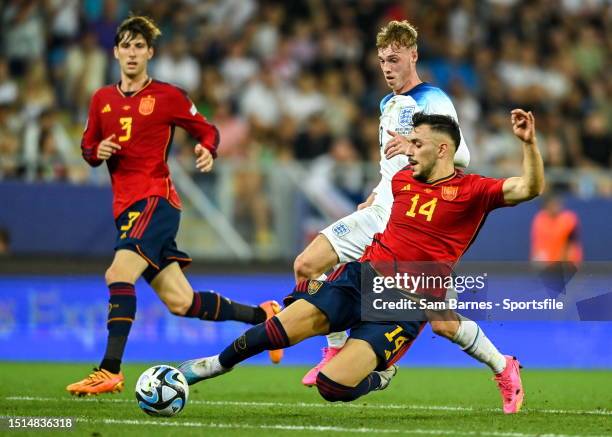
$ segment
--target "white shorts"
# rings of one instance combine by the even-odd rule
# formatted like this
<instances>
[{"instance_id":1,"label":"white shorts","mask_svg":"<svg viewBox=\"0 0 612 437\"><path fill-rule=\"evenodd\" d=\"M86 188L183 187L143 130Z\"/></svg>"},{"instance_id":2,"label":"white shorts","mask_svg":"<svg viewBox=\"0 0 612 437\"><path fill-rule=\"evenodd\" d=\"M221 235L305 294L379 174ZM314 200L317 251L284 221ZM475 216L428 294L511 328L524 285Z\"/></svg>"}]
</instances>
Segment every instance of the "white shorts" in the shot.
<instances>
[{"instance_id":1,"label":"white shorts","mask_svg":"<svg viewBox=\"0 0 612 437\"><path fill-rule=\"evenodd\" d=\"M381 232L385 229L387 221L387 217L376 209L378 208L368 207L357 211L337 221L320 232L328 239L338 256L340 264L358 260L363 254L366 247L371 244L374 234Z\"/></svg>"}]
</instances>

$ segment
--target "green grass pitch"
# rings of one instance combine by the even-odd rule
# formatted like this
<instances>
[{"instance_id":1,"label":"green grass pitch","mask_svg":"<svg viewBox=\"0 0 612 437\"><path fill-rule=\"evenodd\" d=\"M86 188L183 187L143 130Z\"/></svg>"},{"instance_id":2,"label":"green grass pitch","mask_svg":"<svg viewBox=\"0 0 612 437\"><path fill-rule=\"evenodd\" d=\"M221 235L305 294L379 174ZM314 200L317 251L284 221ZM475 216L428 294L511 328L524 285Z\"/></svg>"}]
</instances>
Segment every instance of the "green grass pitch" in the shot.
<instances>
[{"instance_id":1,"label":"green grass pitch","mask_svg":"<svg viewBox=\"0 0 612 437\"><path fill-rule=\"evenodd\" d=\"M122 394L85 398L71 398L64 390L65 385L82 376L90 369L82 364L0 363L2 378L0 386L0 404L2 420L0 435L40 435L40 430L25 430L13 431L7 429L7 417L40 416L71 417L76 419L76 427L71 431L41 431L47 435L58 433L76 436L157 435L241 436L246 435L261 437L271 435L299 437L304 436L382 435L535 437L612 435L612 371L567 371L523 369L526 397L522 413L506 417L502 413L499 395L488 370L458 369L424 369L403 367L386 391L373 393L349 404L327 403L320 398L316 390L302 387L299 381L307 368L260 366L243 366L226 375L191 387L190 399L184 411L178 416L167 419L149 417L140 411L134 398L133 389L136 379L149 365L125 365L126 389Z\"/></svg>"}]
</instances>

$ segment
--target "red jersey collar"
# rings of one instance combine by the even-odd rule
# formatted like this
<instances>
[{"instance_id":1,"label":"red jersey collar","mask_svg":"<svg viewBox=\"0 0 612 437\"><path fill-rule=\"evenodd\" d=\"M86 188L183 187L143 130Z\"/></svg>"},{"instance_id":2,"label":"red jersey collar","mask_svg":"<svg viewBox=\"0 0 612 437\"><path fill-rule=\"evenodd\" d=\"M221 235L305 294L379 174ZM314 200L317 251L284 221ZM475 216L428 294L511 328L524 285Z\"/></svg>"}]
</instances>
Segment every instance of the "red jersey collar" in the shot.
<instances>
[{"instance_id":1,"label":"red jersey collar","mask_svg":"<svg viewBox=\"0 0 612 437\"><path fill-rule=\"evenodd\" d=\"M126 96L126 94L122 91L120 87L121 81L120 81L116 84L116 88L119 93L122 97L134 97L146 88L152 83L153 79L149 77L145 84L138 90L134 92L130 96Z\"/></svg>"}]
</instances>

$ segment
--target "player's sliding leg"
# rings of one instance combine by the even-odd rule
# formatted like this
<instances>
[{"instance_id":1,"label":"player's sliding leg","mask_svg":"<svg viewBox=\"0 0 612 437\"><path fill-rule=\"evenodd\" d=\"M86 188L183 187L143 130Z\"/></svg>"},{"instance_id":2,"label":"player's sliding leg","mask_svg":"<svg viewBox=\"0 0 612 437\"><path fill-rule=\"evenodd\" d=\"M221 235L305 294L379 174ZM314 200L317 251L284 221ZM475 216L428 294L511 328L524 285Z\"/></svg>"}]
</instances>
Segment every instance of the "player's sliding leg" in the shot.
<instances>
[{"instance_id":1,"label":"player's sliding leg","mask_svg":"<svg viewBox=\"0 0 612 437\"><path fill-rule=\"evenodd\" d=\"M339 258L333 246L325 235L319 234L296 259L294 263L294 271L296 283L309 279L326 280L325 273L335 266L339 262ZM312 386L316 384L317 375L321 368L323 366L339 352L346 342L348 338L346 331L342 331L328 334L327 339L328 346L322 349L323 355L321 360L316 366L309 370L302 379L302 383L307 386Z\"/></svg>"},{"instance_id":2,"label":"player's sliding leg","mask_svg":"<svg viewBox=\"0 0 612 437\"><path fill-rule=\"evenodd\" d=\"M350 338L340 352L332 359L323 366L317 376L316 385L319 392L323 398L331 402L341 401L345 402L352 401L372 391L385 389L397 372L397 366L393 365L383 371L374 371L379 365L379 359L369 343L363 340Z\"/></svg>"},{"instance_id":3,"label":"player's sliding leg","mask_svg":"<svg viewBox=\"0 0 612 437\"><path fill-rule=\"evenodd\" d=\"M434 332L449 339L456 344L466 353L476 360L485 364L493 371L495 380L502 396L504 412L508 414L520 411L524 396L524 392L520 375L520 364L514 357L502 355L489 339L477 323L459 314L452 312L440 312L428 311L427 316Z\"/></svg>"},{"instance_id":4,"label":"player's sliding leg","mask_svg":"<svg viewBox=\"0 0 612 437\"><path fill-rule=\"evenodd\" d=\"M307 338L329 332L329 322L324 313L312 304L303 300L298 300L265 322L251 328L225 348L219 355L186 361L180 364L179 369L184 375L190 385L206 379L218 376L229 371L239 363L266 350L281 349L298 343Z\"/></svg>"},{"instance_id":5,"label":"player's sliding leg","mask_svg":"<svg viewBox=\"0 0 612 437\"><path fill-rule=\"evenodd\" d=\"M175 315L211 321L218 321L235 320L255 325L263 322L280 312L280 305L274 301L267 301L257 306L249 305L235 302L213 291L201 291L195 292L180 268L178 263L174 262L166 267L153 278L150 284L167 307ZM269 352L271 361L277 364L282 358L283 350L274 350Z\"/></svg>"},{"instance_id":6,"label":"player's sliding leg","mask_svg":"<svg viewBox=\"0 0 612 437\"><path fill-rule=\"evenodd\" d=\"M107 318L107 324L108 334L106 350L100 366L84 379L69 385L65 388L72 394L79 395L93 395L102 393L119 392L123 390L124 382L124 377L120 370L121 362L127 340L136 311L136 296L134 285L137 279L148 266L147 262L137 254L128 250L118 250L111 265L107 270L105 276L106 282L109 288L109 310Z\"/></svg>"}]
</instances>

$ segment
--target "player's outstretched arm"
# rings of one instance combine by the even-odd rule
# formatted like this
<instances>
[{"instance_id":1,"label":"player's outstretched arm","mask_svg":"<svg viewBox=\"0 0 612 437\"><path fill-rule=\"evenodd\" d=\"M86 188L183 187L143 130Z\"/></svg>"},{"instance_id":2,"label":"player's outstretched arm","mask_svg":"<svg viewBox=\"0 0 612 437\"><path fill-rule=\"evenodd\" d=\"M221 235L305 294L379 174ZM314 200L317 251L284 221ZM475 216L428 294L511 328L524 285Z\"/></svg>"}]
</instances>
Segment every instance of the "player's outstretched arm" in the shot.
<instances>
[{"instance_id":1,"label":"player's outstretched arm","mask_svg":"<svg viewBox=\"0 0 612 437\"><path fill-rule=\"evenodd\" d=\"M509 204L517 204L531 199L541 194L544 188L544 168L542 158L538 149L535 133L535 120L531 111L527 112L521 109L515 109L511 111L511 122L514 135L523 142L523 172L522 176L509 178L504 181L503 188L504 200Z\"/></svg>"}]
</instances>

